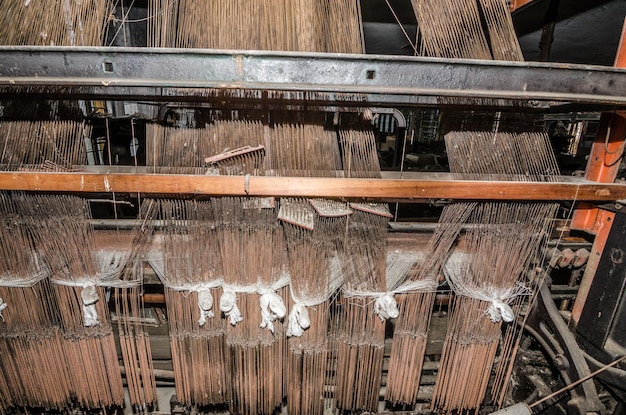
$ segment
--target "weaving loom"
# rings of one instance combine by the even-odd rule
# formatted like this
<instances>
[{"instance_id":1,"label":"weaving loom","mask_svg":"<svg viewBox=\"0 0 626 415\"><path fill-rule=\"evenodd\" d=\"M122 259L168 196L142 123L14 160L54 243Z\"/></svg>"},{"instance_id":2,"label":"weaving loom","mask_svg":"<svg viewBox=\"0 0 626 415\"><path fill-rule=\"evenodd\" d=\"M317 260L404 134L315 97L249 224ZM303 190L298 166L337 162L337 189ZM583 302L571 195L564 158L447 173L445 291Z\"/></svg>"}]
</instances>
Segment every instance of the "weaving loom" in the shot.
<instances>
[{"instance_id":1,"label":"weaving loom","mask_svg":"<svg viewBox=\"0 0 626 415\"><path fill-rule=\"evenodd\" d=\"M617 329L624 294L609 296L613 314L597 337L590 316L605 292L594 277L606 241L618 241L605 224L620 217L621 204L600 211L596 205L626 199L626 184L614 182L624 148L626 72L616 68L524 63L506 0L409 0L415 32L403 31L415 57L367 56L362 0L153 0L143 1L57 0L4 0L0 2L0 326L0 413L230 413L234 414L489 413L511 406L522 414L566 408L572 414L618 412L626 400L626 389L619 384L626 341ZM543 120L561 108L601 112L585 179L564 176ZM557 374L548 386L524 365L530 356Z\"/></svg>"}]
</instances>

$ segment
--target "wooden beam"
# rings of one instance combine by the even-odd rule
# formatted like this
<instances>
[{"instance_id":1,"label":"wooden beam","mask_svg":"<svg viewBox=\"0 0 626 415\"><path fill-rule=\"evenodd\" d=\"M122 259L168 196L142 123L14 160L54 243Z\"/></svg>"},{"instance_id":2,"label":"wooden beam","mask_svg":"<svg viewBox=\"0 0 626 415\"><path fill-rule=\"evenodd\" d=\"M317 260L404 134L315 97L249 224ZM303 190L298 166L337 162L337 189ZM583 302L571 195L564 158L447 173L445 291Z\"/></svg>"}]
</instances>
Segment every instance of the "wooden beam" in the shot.
<instances>
[{"instance_id":1,"label":"wooden beam","mask_svg":"<svg viewBox=\"0 0 626 415\"><path fill-rule=\"evenodd\" d=\"M525 182L503 181L451 180L449 174L413 174L403 179L391 178L377 179L283 177L251 176L208 176L159 174L24 172L2 172L0 176L0 190L84 193L112 193L175 194L218 196L244 196L313 197L373 199L380 200L399 199L409 201L416 199L497 200L612 201L626 199L626 184L598 183L565 177L560 182Z\"/></svg>"}]
</instances>

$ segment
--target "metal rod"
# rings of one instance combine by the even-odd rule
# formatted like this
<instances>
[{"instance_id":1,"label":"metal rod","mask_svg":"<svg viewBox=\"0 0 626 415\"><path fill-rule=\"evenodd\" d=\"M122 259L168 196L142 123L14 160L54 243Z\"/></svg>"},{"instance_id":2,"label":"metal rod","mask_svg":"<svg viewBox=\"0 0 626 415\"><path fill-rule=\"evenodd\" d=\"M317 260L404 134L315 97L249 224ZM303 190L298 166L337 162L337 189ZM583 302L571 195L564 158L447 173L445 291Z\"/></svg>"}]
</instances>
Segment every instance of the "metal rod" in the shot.
<instances>
[{"instance_id":1,"label":"metal rod","mask_svg":"<svg viewBox=\"0 0 626 415\"><path fill-rule=\"evenodd\" d=\"M622 361L626 359L626 355L621 357L591 373L576 381L550 394L528 406L532 408L563 392L567 391L588 380L592 378L601 373L607 369L616 365Z\"/></svg>"}]
</instances>

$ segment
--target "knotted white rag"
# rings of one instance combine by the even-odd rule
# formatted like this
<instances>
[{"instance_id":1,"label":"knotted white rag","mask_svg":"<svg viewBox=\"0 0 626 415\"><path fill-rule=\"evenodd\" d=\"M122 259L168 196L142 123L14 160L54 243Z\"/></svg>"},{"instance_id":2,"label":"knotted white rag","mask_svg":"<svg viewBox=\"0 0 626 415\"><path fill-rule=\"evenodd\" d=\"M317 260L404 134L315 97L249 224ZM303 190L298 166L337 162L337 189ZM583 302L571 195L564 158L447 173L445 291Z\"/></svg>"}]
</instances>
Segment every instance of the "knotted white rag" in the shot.
<instances>
[{"instance_id":1,"label":"knotted white rag","mask_svg":"<svg viewBox=\"0 0 626 415\"><path fill-rule=\"evenodd\" d=\"M224 314L225 316L230 318L230 324L234 326L243 320L242 314L237 305L237 301L236 294L233 290L225 288L220 298L220 309Z\"/></svg>"},{"instance_id":2,"label":"knotted white rag","mask_svg":"<svg viewBox=\"0 0 626 415\"><path fill-rule=\"evenodd\" d=\"M272 290L267 290L266 292L262 293L259 300L260 304L262 320L260 327L263 328L267 327L274 334L274 328L273 321L284 318L286 314L286 307L281 297L277 293Z\"/></svg>"},{"instance_id":3,"label":"knotted white rag","mask_svg":"<svg viewBox=\"0 0 626 415\"><path fill-rule=\"evenodd\" d=\"M510 322L515 321L515 314L509 304L516 297L520 295L527 295L532 292L520 282L516 282L513 286L507 287L498 287L487 285L477 285L471 277L469 269L464 266L465 253L455 256L451 256L443 268L445 277L449 285L456 295L463 296L491 303L485 312L493 323L497 323L501 321Z\"/></svg>"},{"instance_id":4,"label":"knotted white rag","mask_svg":"<svg viewBox=\"0 0 626 415\"><path fill-rule=\"evenodd\" d=\"M502 320L506 322L511 322L515 320L515 316L513 311L511 307L506 303L498 299L493 299L487 311L489 315L492 322L496 323Z\"/></svg>"},{"instance_id":5,"label":"knotted white rag","mask_svg":"<svg viewBox=\"0 0 626 415\"><path fill-rule=\"evenodd\" d=\"M306 306L302 303L296 303L289 315L288 322L288 328L286 333L288 337L301 337L306 329L310 328L310 319L308 311Z\"/></svg>"},{"instance_id":6,"label":"knotted white rag","mask_svg":"<svg viewBox=\"0 0 626 415\"><path fill-rule=\"evenodd\" d=\"M399 316L399 312L396 301L392 293L385 293L376 299L374 307L374 311L383 321L387 319L393 318L397 318Z\"/></svg>"},{"instance_id":7,"label":"knotted white rag","mask_svg":"<svg viewBox=\"0 0 626 415\"><path fill-rule=\"evenodd\" d=\"M213 306L213 298L210 289L202 289L197 292L198 298L198 305L200 312L200 317L198 321L199 326L203 326L206 324L207 318L211 318L215 316L212 310Z\"/></svg>"},{"instance_id":8,"label":"knotted white rag","mask_svg":"<svg viewBox=\"0 0 626 415\"><path fill-rule=\"evenodd\" d=\"M1 297L0 300L0 317L4 323L5 322L4 315L3 317L2 313L8 306L8 305Z\"/></svg>"},{"instance_id":9,"label":"knotted white rag","mask_svg":"<svg viewBox=\"0 0 626 415\"><path fill-rule=\"evenodd\" d=\"M95 305L99 300L99 298L96 286L92 284L85 284L81 292L81 297L83 304L84 327L90 327L95 326L100 324L98 317L97 310Z\"/></svg>"}]
</instances>

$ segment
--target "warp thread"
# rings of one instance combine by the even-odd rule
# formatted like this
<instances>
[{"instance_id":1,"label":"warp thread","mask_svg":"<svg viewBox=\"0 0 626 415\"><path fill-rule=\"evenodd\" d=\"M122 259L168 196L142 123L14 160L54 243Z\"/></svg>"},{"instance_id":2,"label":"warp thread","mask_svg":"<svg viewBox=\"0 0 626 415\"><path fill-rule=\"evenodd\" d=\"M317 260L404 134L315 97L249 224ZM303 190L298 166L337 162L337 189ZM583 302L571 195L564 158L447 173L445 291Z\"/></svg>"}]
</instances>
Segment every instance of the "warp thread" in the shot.
<instances>
[{"instance_id":1,"label":"warp thread","mask_svg":"<svg viewBox=\"0 0 626 415\"><path fill-rule=\"evenodd\" d=\"M290 281L289 275L286 274L269 286L259 283L247 286L226 284L221 278L200 284L171 284L166 277L163 258L150 258L149 262L164 286L172 290L198 293L198 305L201 316L197 323L202 326L206 323L206 318L214 318L213 307L213 300L210 292L211 288L223 287L223 292L219 300L220 311L230 320L230 324L234 326L243 320L242 314L237 305L237 293L252 294L256 293L260 295L260 305L262 320L260 327L274 332L275 328L273 322L284 318L286 314L286 307L281 297L277 295L276 291L288 285Z\"/></svg>"},{"instance_id":2,"label":"warp thread","mask_svg":"<svg viewBox=\"0 0 626 415\"><path fill-rule=\"evenodd\" d=\"M188 284L174 284L167 278L165 270L164 261L162 256L149 258L148 261L164 286L170 290L189 293L196 292L198 296L198 306L200 313L200 317L197 324L202 327L206 324L208 318L214 318L213 306L214 302L210 289L222 287L223 282L222 278L200 283Z\"/></svg>"},{"instance_id":3,"label":"warp thread","mask_svg":"<svg viewBox=\"0 0 626 415\"><path fill-rule=\"evenodd\" d=\"M110 273L106 273L102 278L95 277L91 277L74 280L62 280L51 277L49 281L57 285L72 287L82 287L81 296L83 304L83 323L85 327L92 327L100 324L95 304L99 301L98 291L96 287L125 288L135 287L141 284L141 280L122 280L110 278Z\"/></svg>"},{"instance_id":4,"label":"warp thread","mask_svg":"<svg viewBox=\"0 0 626 415\"><path fill-rule=\"evenodd\" d=\"M509 323L515 320L515 315L510 305L513 299L520 295L531 295L531 290L520 282L516 282L514 286L510 287L480 286L471 283L471 278L461 278L462 273L454 270L447 266L444 266L444 274L447 282L456 295L463 296L491 303L484 314L489 315L491 322L496 323L503 321Z\"/></svg>"},{"instance_id":5,"label":"warp thread","mask_svg":"<svg viewBox=\"0 0 626 415\"><path fill-rule=\"evenodd\" d=\"M281 297L276 292L276 291L289 285L290 279L289 275L285 274L278 280L273 283L269 286L259 283L247 286L224 284L222 286L224 291L220 299L220 309L230 320L231 325L235 325L244 319L237 305L236 293L241 293L252 294L256 293L260 295L259 303L261 311L262 321L260 325L261 328L267 328L273 333L275 328L273 322L284 318L286 314L286 307Z\"/></svg>"},{"instance_id":6,"label":"warp thread","mask_svg":"<svg viewBox=\"0 0 626 415\"><path fill-rule=\"evenodd\" d=\"M39 271L27 276L19 276L16 274L10 272L6 272L0 275L0 287L19 288L30 288L47 277L49 276L49 270L45 268Z\"/></svg>"},{"instance_id":7,"label":"warp thread","mask_svg":"<svg viewBox=\"0 0 626 415\"><path fill-rule=\"evenodd\" d=\"M343 293L346 298L357 297L366 297L375 298L374 311L383 322L388 319L397 318L399 314L398 306L394 296L396 294L411 292L435 292L438 286L437 281L429 279L424 280L410 281L403 284L394 289L391 289L385 292L349 290L344 288Z\"/></svg>"},{"instance_id":8,"label":"warp thread","mask_svg":"<svg viewBox=\"0 0 626 415\"><path fill-rule=\"evenodd\" d=\"M374 311L382 320L396 318L400 315L394 295L397 294L415 291L436 291L438 285L436 281L432 280L419 280L417 281L409 281L395 288L384 292L351 290L344 288L343 293L347 298L354 297L366 297L375 298ZM301 299L296 297L292 289L291 294L295 304L290 313L288 321L288 329L286 333L288 337L300 337L310 325L310 319L306 307L310 307L321 304L329 297L328 295L323 298L315 298ZM411 252L407 257L401 269L404 276L418 256ZM392 261L388 256L388 263L395 264L398 260L398 251ZM334 292L334 289L329 289L329 293ZM335 279L334 280L339 281L342 279ZM399 273L395 271L394 275Z\"/></svg>"},{"instance_id":9,"label":"warp thread","mask_svg":"<svg viewBox=\"0 0 626 415\"><path fill-rule=\"evenodd\" d=\"M201 316L197 323L202 326L206 323L206 318L215 317L212 308L214 303L209 289L223 287L223 292L219 300L219 306L220 310L233 326L242 321L243 317L237 303L237 294L260 294L259 302L262 320L260 327L269 329L273 334L275 328L273 322L284 318L286 314L286 307L282 298L275 292L289 285L290 279L288 274L282 275L280 279L268 286L261 283L246 286L242 285L226 284L221 278L200 284L171 284L165 274L164 262L162 257L152 257L148 261L165 287L172 290L198 293L198 305Z\"/></svg>"},{"instance_id":10,"label":"warp thread","mask_svg":"<svg viewBox=\"0 0 626 415\"><path fill-rule=\"evenodd\" d=\"M84 288L90 285L111 288L130 288L140 286L142 281L139 279L129 280L111 279L95 277L89 277L71 280L63 280L51 277L48 279L53 283L57 285L72 287L80 287Z\"/></svg>"},{"instance_id":11,"label":"warp thread","mask_svg":"<svg viewBox=\"0 0 626 415\"><path fill-rule=\"evenodd\" d=\"M213 318L214 316L213 307L214 303L211 291L210 289L222 287L223 280L219 279L200 284L170 284L166 279L161 279L164 286L171 290L190 293L192 292L196 292L198 296L198 303L197 303L200 313L200 317L198 321L199 326L203 326L207 323L207 318ZM158 272L157 275L161 276Z\"/></svg>"},{"instance_id":12,"label":"warp thread","mask_svg":"<svg viewBox=\"0 0 626 415\"><path fill-rule=\"evenodd\" d=\"M313 307L321 304L330 299L343 283L342 261L336 253L331 259L329 285L325 291L316 293L314 296L309 295L305 298L300 298L295 294L293 284L290 288L290 293L294 304L288 318L288 327L286 333L287 337L301 337L310 326L310 318L307 307Z\"/></svg>"}]
</instances>

